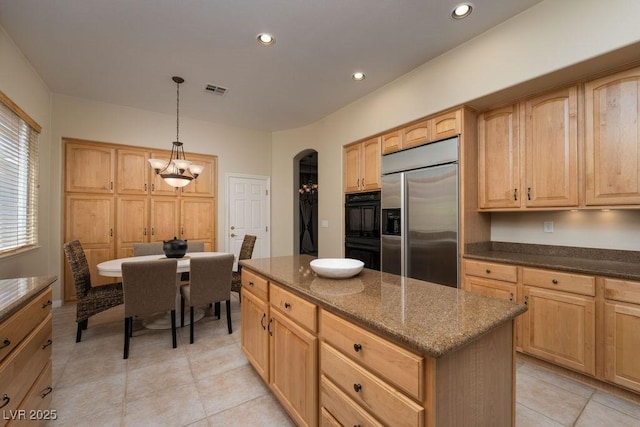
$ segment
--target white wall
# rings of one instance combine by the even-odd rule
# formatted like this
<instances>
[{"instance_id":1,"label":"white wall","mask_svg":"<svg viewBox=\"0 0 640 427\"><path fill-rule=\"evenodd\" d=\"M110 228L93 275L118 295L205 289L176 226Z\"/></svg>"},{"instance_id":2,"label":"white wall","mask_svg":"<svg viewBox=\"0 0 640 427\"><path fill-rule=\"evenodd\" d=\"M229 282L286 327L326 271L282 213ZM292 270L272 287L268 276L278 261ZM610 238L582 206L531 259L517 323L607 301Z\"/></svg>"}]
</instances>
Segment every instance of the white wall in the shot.
<instances>
[{"instance_id":1,"label":"white wall","mask_svg":"<svg viewBox=\"0 0 640 427\"><path fill-rule=\"evenodd\" d=\"M165 149L171 149L171 143L175 138L175 117L143 110L86 100L62 95L53 94L53 116L51 173L53 198L51 213L53 218L51 222L54 245L51 252L58 252L58 260L62 263L61 245L63 236L62 221L62 138L67 137L137 146ZM185 151L218 156L218 228L217 235L218 249L224 249L226 233L225 218L226 193L225 184L225 173L237 173L270 176L271 172L271 133L231 127L180 116L180 138L184 145Z\"/></svg>"},{"instance_id":2,"label":"white wall","mask_svg":"<svg viewBox=\"0 0 640 427\"><path fill-rule=\"evenodd\" d=\"M48 179L51 172L50 152L51 148L51 114L50 110L51 98L49 89L1 26L0 28L0 90L5 94L42 127L42 131L39 137L39 170L40 178L39 201L39 234L38 239L40 244L38 248L0 259L0 278L56 274L56 260L51 255L51 247L56 244L55 239L51 234L49 212L51 208L52 182Z\"/></svg>"},{"instance_id":3,"label":"white wall","mask_svg":"<svg viewBox=\"0 0 640 427\"><path fill-rule=\"evenodd\" d=\"M413 120L499 91L637 42L640 38L640 26L636 25L640 12L640 2L636 0L612 0L605 2L597 0L547 0L461 46L419 67L406 75L315 123L306 127L274 133L272 158L273 206L284 206L281 213L272 216L272 231L280 237L272 242L272 256L293 253L293 158L297 152L313 147L319 154L319 220L329 220L329 228L320 228L319 243L319 256L324 257L343 255L342 145L372 135ZM534 229L540 221L522 217L517 222L496 220L491 230L494 237L508 235L518 227ZM607 236L596 242L587 232L567 239L564 233L555 235L554 244L605 247L610 244ZM637 230L632 215L620 215L617 222L606 226L620 235ZM521 241L535 240L525 231ZM599 222L596 215L592 221Z\"/></svg>"}]
</instances>

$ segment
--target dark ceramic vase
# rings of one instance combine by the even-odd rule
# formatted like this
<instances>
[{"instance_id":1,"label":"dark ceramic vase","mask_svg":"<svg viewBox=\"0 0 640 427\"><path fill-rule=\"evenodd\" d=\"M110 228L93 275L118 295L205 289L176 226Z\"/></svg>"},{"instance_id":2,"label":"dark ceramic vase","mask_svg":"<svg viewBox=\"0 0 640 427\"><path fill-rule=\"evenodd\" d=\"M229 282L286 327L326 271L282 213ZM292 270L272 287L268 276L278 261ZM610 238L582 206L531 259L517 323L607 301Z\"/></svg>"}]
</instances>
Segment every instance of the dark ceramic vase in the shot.
<instances>
[{"instance_id":1,"label":"dark ceramic vase","mask_svg":"<svg viewBox=\"0 0 640 427\"><path fill-rule=\"evenodd\" d=\"M188 245L186 240L177 239L175 235L172 240L167 241L163 241L163 249L165 254L167 258L180 258L184 257L187 250Z\"/></svg>"}]
</instances>

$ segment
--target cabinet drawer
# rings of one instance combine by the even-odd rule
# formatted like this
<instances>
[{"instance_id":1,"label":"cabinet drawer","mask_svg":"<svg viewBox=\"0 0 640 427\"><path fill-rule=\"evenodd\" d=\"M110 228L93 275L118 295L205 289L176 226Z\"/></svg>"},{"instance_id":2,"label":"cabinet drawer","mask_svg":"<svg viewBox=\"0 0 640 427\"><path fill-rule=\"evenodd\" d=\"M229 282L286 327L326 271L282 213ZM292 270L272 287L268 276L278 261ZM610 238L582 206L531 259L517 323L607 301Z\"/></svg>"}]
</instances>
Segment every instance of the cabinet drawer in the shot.
<instances>
[{"instance_id":1,"label":"cabinet drawer","mask_svg":"<svg viewBox=\"0 0 640 427\"><path fill-rule=\"evenodd\" d=\"M264 278L245 268L242 268L241 276L242 286L245 289L251 292L256 296L266 302L268 301L268 281Z\"/></svg>"},{"instance_id":2,"label":"cabinet drawer","mask_svg":"<svg viewBox=\"0 0 640 427\"><path fill-rule=\"evenodd\" d=\"M21 404L20 409L27 411L27 416L30 411L40 411L42 412L36 415L46 422L47 419L54 420L56 416L55 412L49 410L52 398L52 362L49 361L37 379L35 383ZM23 421L15 421L8 424L12 426L19 425L26 425L30 423Z\"/></svg>"},{"instance_id":3,"label":"cabinet drawer","mask_svg":"<svg viewBox=\"0 0 640 427\"><path fill-rule=\"evenodd\" d=\"M8 395L9 402L2 408L7 414L11 410L16 410L33 385L37 378L51 358L51 347L52 327L51 316L48 316L16 349L0 366L0 396Z\"/></svg>"},{"instance_id":4,"label":"cabinet drawer","mask_svg":"<svg viewBox=\"0 0 640 427\"><path fill-rule=\"evenodd\" d=\"M270 287L269 299L271 305L302 326L313 332L317 332L317 326L316 305L309 302L277 286L272 283Z\"/></svg>"},{"instance_id":5,"label":"cabinet drawer","mask_svg":"<svg viewBox=\"0 0 640 427\"><path fill-rule=\"evenodd\" d=\"M470 260L464 260L465 268L465 274L474 276L487 278L515 283L517 282L517 267L512 265L498 264L489 262Z\"/></svg>"},{"instance_id":6,"label":"cabinet drawer","mask_svg":"<svg viewBox=\"0 0 640 427\"><path fill-rule=\"evenodd\" d=\"M363 427L368 426L380 427L384 426L374 418L352 400L335 385L322 374L320 381L320 403L322 408L326 411L342 426L359 426Z\"/></svg>"},{"instance_id":7,"label":"cabinet drawer","mask_svg":"<svg viewBox=\"0 0 640 427\"><path fill-rule=\"evenodd\" d=\"M640 282L629 281L625 280L605 278L604 280L605 290L605 298L625 302L640 304Z\"/></svg>"},{"instance_id":8,"label":"cabinet drawer","mask_svg":"<svg viewBox=\"0 0 640 427\"><path fill-rule=\"evenodd\" d=\"M35 298L24 307L0 325L0 361L2 361L51 311L52 291L48 288Z\"/></svg>"},{"instance_id":9,"label":"cabinet drawer","mask_svg":"<svg viewBox=\"0 0 640 427\"><path fill-rule=\"evenodd\" d=\"M526 285L551 289L591 296L595 296L595 277L569 273L563 273L555 271L523 268L523 284Z\"/></svg>"},{"instance_id":10,"label":"cabinet drawer","mask_svg":"<svg viewBox=\"0 0 640 427\"><path fill-rule=\"evenodd\" d=\"M403 426L419 426L424 416L424 409L384 382L377 377L355 363L326 343L322 343L320 356L322 373L347 394L353 400L384 423L388 425Z\"/></svg>"},{"instance_id":11,"label":"cabinet drawer","mask_svg":"<svg viewBox=\"0 0 640 427\"><path fill-rule=\"evenodd\" d=\"M331 415L326 408L322 407L320 410L320 427L342 427L340 423Z\"/></svg>"},{"instance_id":12,"label":"cabinet drawer","mask_svg":"<svg viewBox=\"0 0 640 427\"><path fill-rule=\"evenodd\" d=\"M322 310L320 320L320 337L339 350L408 394L419 401L423 401L425 375L423 358L361 328L326 311Z\"/></svg>"}]
</instances>

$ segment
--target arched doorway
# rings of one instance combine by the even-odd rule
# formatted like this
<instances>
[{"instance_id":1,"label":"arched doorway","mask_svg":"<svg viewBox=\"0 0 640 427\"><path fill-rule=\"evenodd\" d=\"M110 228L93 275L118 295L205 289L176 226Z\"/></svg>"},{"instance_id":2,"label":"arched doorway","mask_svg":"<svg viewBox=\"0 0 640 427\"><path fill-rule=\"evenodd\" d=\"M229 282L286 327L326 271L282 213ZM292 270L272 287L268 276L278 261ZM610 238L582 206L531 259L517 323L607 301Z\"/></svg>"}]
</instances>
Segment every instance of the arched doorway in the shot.
<instances>
[{"instance_id":1,"label":"arched doorway","mask_svg":"<svg viewBox=\"0 0 640 427\"><path fill-rule=\"evenodd\" d=\"M294 234L295 238L294 247L295 253L303 254L318 255L318 153L314 150L304 150L294 157L294 196L298 203L294 204L296 211L294 215Z\"/></svg>"}]
</instances>

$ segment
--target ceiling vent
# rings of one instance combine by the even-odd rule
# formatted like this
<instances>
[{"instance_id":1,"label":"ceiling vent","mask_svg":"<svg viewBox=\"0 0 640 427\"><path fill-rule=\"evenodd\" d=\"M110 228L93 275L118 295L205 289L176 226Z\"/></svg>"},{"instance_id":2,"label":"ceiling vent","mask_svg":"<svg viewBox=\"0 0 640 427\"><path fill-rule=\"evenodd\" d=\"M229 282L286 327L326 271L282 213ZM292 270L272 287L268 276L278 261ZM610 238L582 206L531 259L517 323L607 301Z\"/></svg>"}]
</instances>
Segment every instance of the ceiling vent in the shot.
<instances>
[{"instance_id":1,"label":"ceiling vent","mask_svg":"<svg viewBox=\"0 0 640 427\"><path fill-rule=\"evenodd\" d=\"M224 96L228 90L229 89L220 86L208 84L206 87L206 90L213 93L214 94L220 96Z\"/></svg>"}]
</instances>

